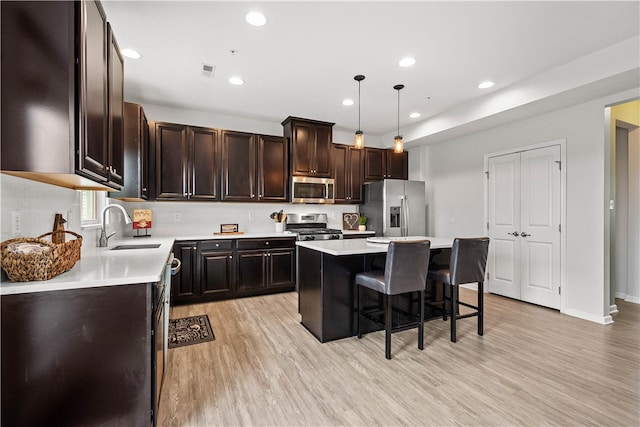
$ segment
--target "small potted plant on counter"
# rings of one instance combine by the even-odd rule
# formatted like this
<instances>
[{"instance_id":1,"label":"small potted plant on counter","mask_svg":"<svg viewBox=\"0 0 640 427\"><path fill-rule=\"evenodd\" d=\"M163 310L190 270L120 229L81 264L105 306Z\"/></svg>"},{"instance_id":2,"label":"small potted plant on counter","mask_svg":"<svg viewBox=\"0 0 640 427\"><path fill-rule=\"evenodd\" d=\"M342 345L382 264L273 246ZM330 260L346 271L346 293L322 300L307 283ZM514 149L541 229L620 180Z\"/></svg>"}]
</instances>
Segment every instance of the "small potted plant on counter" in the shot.
<instances>
[{"instance_id":1,"label":"small potted plant on counter","mask_svg":"<svg viewBox=\"0 0 640 427\"><path fill-rule=\"evenodd\" d=\"M361 215L358 218L358 225L359 223L358 230L361 231L366 231L366 225L368 218L367 216Z\"/></svg>"}]
</instances>

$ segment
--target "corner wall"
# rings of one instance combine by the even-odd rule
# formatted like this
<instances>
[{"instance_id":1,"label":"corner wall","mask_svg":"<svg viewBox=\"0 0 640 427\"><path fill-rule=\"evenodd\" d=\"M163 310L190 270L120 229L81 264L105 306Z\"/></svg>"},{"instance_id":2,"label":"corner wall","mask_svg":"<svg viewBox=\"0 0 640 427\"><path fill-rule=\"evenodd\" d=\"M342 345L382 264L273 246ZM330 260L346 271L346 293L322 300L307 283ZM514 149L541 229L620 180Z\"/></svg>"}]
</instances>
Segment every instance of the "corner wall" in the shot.
<instances>
[{"instance_id":1,"label":"corner wall","mask_svg":"<svg viewBox=\"0 0 640 427\"><path fill-rule=\"evenodd\" d=\"M565 138L567 142L567 178L566 199L567 224L562 224L567 240L565 267L567 282L563 291L566 295L566 306L562 311L567 314L601 323L610 323L608 279L605 283L605 230L608 234L608 223L605 219L604 199L608 201L608 177L605 173L606 149L604 136L608 129L603 129L604 110L607 105L638 96L638 90L631 90L462 137L412 150L412 155L420 156L421 174L427 183L428 234L435 236L475 236L484 234L483 155L490 153Z\"/></svg>"}]
</instances>

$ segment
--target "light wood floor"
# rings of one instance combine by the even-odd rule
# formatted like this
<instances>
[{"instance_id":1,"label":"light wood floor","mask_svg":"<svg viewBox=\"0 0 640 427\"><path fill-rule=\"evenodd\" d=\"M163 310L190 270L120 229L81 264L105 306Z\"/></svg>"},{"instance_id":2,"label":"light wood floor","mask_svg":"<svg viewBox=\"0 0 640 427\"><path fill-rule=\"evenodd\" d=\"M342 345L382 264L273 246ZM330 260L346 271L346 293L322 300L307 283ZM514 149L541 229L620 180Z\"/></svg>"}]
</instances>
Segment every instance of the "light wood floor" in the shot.
<instances>
[{"instance_id":1,"label":"light wood floor","mask_svg":"<svg viewBox=\"0 0 640 427\"><path fill-rule=\"evenodd\" d=\"M384 359L384 332L321 344L299 323L296 292L173 308L173 318L208 313L216 337L215 341L169 350L169 366L160 403L159 426L251 426L416 425L528 426L549 425L638 426L640 422L640 306L617 300L620 313L614 316L615 324L605 326L563 315L556 311L492 295L485 297L485 333L483 337L476 336L476 318L460 320L457 344L449 342L449 323L437 320L426 323L424 352L417 349L417 329L396 333L392 337L392 361ZM462 296L473 297L476 293L461 289Z\"/></svg>"}]
</instances>

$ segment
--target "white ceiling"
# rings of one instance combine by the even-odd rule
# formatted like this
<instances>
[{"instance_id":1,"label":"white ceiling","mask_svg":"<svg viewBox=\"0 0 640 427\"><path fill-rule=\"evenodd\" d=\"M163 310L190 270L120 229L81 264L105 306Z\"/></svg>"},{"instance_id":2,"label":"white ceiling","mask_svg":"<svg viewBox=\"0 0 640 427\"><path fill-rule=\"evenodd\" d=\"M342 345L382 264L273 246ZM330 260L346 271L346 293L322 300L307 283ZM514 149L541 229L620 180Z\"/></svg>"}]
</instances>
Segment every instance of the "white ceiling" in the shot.
<instances>
[{"instance_id":1,"label":"white ceiling","mask_svg":"<svg viewBox=\"0 0 640 427\"><path fill-rule=\"evenodd\" d=\"M337 130L353 132L358 124L358 87L353 78L357 73L367 76L361 85L361 129L369 136L395 135L397 123L397 95L394 84L405 84L400 96L400 131L415 140L428 136L434 121L456 122L466 106L492 101L516 88L535 87L537 94L503 107L505 111L628 71L628 65L606 69L607 64L595 63L605 71L571 85L572 75L564 85L553 70L569 70L583 58L631 39L635 48L640 32L640 2L479 2L423 2L342 1L320 2L298 1L279 2L159 1L102 1L121 48L136 48L144 57L125 61L125 100L274 122L280 122L289 115L335 122ZM269 20L264 27L253 27L244 22L246 13L260 10ZM638 87L638 54L631 53L636 72L627 77L621 88ZM404 56L416 57L415 66L401 69L396 63ZM238 74L247 82L240 87L228 84L229 76ZM202 63L216 66L213 78L202 76ZM476 86L486 79L496 83L492 89L480 90ZM353 98L357 103L349 108L340 104L344 98ZM421 112L420 119L409 119L409 112Z\"/></svg>"}]
</instances>

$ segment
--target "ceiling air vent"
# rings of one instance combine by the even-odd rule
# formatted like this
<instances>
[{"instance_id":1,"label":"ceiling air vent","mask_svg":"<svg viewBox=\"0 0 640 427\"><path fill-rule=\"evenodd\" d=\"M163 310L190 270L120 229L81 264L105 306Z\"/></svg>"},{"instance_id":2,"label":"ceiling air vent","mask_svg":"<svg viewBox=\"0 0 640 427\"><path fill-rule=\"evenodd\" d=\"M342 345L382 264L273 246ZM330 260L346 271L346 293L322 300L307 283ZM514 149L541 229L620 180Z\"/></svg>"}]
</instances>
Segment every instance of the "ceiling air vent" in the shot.
<instances>
[{"instance_id":1,"label":"ceiling air vent","mask_svg":"<svg viewBox=\"0 0 640 427\"><path fill-rule=\"evenodd\" d=\"M206 77L212 78L214 74L215 70L215 66L208 64L203 63L202 66L202 75Z\"/></svg>"}]
</instances>

